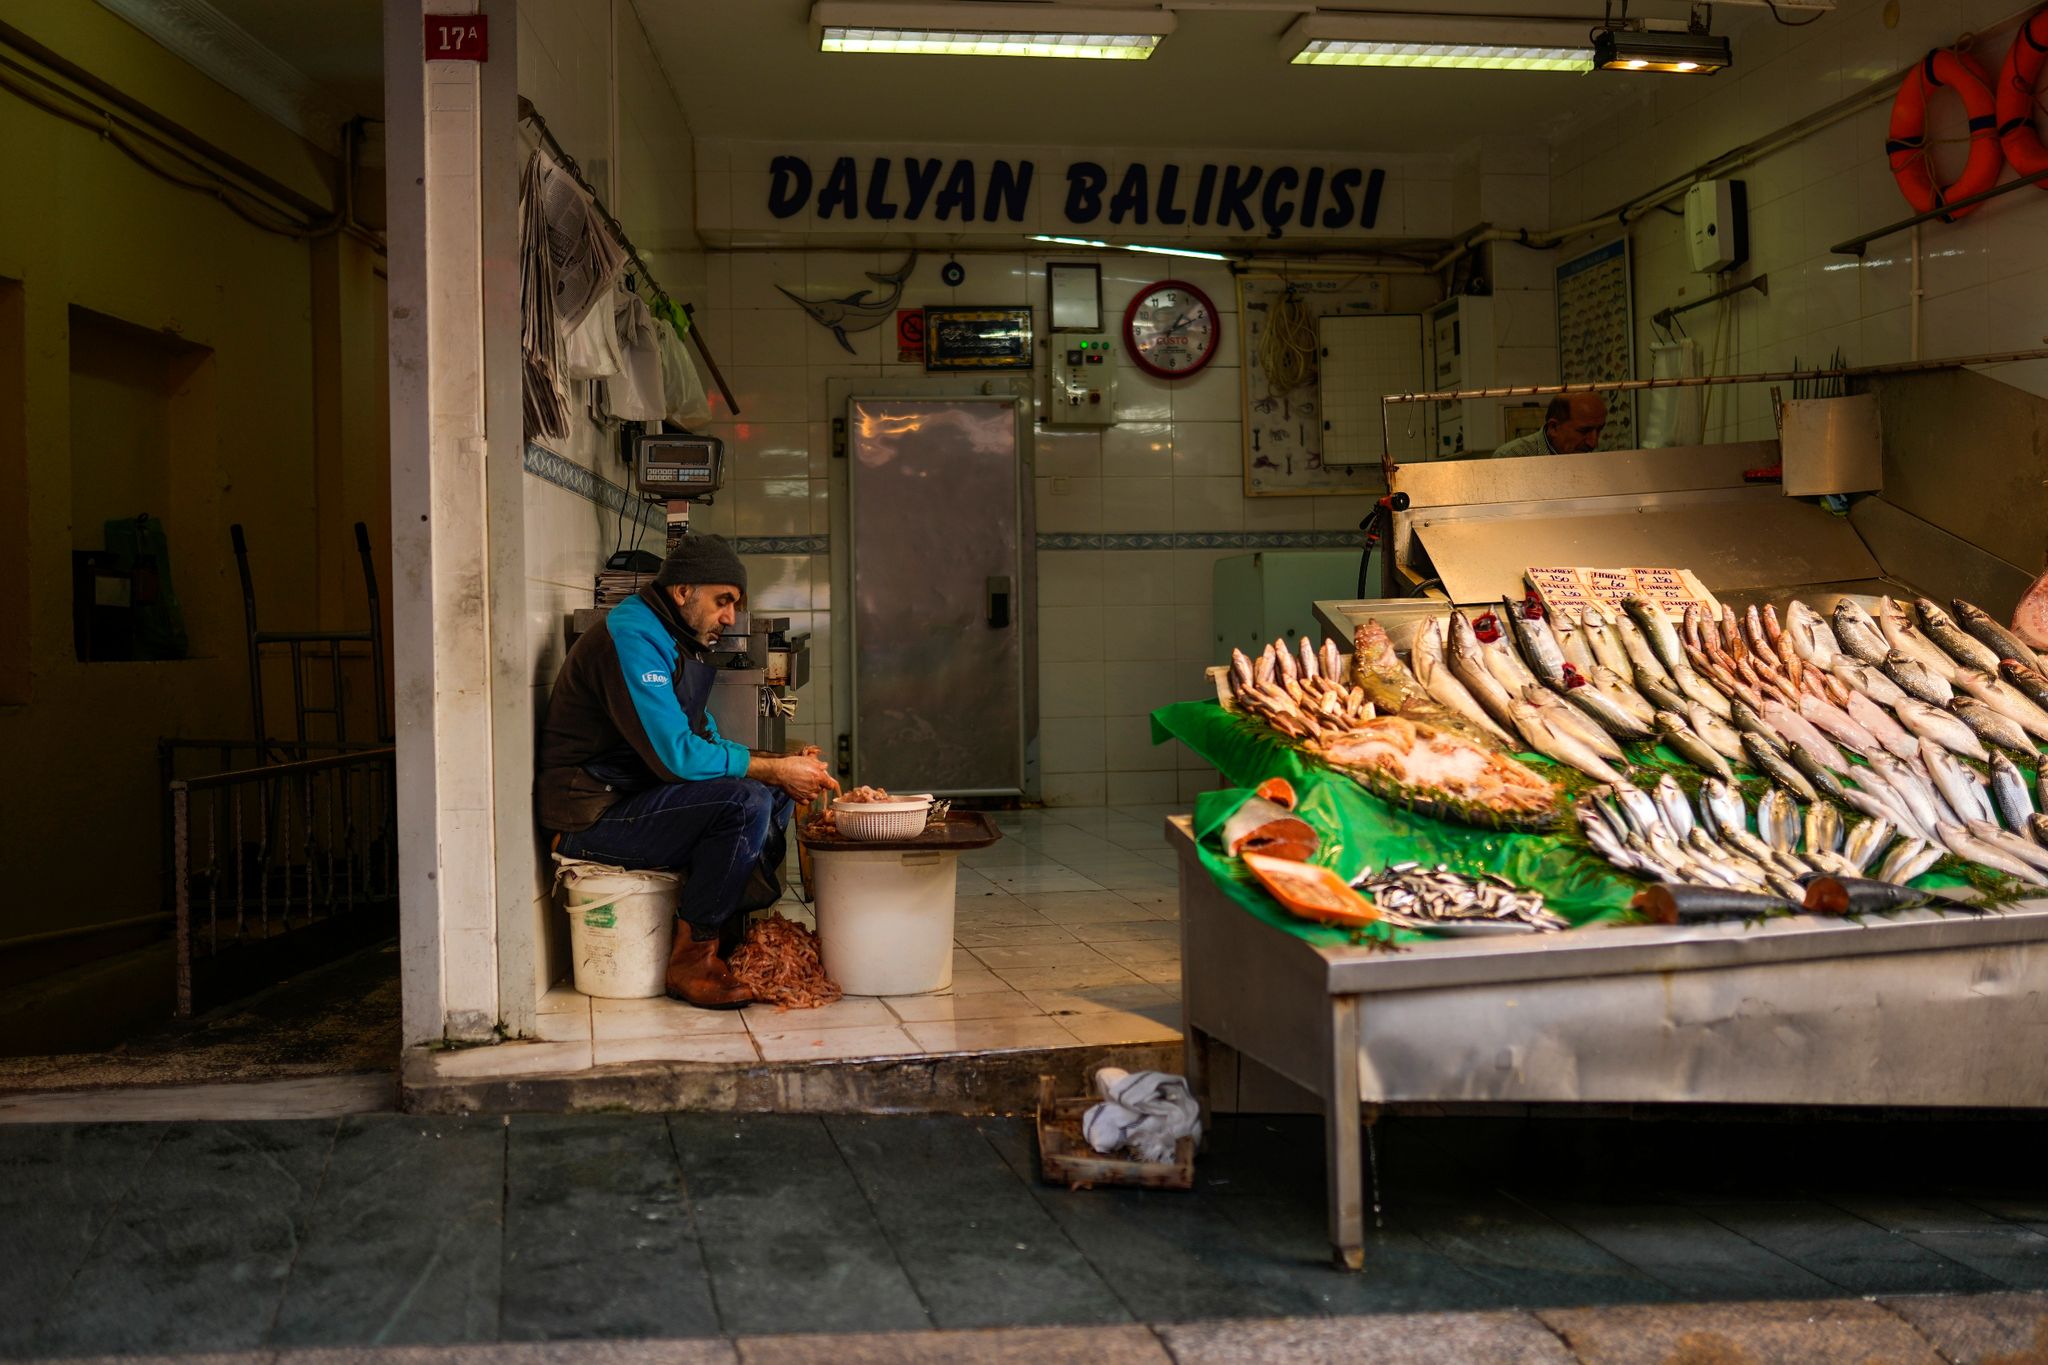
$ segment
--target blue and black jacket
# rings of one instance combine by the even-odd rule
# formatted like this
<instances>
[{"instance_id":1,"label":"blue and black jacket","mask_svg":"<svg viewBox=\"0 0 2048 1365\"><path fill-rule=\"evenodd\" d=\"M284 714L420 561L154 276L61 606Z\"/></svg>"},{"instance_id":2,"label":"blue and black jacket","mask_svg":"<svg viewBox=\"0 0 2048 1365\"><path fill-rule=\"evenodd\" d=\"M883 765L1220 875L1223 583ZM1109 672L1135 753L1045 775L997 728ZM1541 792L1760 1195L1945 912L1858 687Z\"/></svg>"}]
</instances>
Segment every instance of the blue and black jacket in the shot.
<instances>
[{"instance_id":1,"label":"blue and black jacket","mask_svg":"<svg viewBox=\"0 0 2048 1365\"><path fill-rule=\"evenodd\" d=\"M540 824L552 831L586 830L617 800L659 784L745 776L751 754L744 746L721 738L707 705L716 670L705 661L664 590L650 586L612 608L602 623L576 640L557 676L538 740L536 796Z\"/></svg>"}]
</instances>

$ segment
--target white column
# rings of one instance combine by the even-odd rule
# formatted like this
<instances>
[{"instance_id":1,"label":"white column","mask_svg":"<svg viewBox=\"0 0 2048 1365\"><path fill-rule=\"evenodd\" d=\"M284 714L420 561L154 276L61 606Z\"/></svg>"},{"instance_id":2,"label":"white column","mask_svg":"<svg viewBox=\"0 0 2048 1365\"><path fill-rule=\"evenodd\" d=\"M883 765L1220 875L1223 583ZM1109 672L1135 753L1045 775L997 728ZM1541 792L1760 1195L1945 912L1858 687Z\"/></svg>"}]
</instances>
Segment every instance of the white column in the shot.
<instances>
[{"instance_id":1,"label":"white column","mask_svg":"<svg viewBox=\"0 0 2048 1365\"><path fill-rule=\"evenodd\" d=\"M515 210L505 145L513 136L514 13L510 2L492 8L491 63L424 61L424 13L475 11L460 0L384 0L390 264L390 368L394 607L404 1036L407 1045L438 1039L487 1040L500 1021L495 787L498 763L493 695L498 649L523 651L523 641L493 641L501 596L523 592L519 538L494 545L493 491L503 498L506 481L488 466L519 459L516 226L508 256L505 232ZM509 371L512 397L508 421L504 396ZM505 290L513 299L507 336Z\"/></svg>"}]
</instances>

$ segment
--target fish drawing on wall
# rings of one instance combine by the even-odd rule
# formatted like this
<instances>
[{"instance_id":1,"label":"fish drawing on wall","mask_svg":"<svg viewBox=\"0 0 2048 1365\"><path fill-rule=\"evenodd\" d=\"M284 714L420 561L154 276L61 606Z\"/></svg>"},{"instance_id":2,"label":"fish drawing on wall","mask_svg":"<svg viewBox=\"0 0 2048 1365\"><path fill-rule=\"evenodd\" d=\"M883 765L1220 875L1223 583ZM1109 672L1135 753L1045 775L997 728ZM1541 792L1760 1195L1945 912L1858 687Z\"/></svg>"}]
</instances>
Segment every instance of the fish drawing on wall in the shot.
<instances>
[{"instance_id":1,"label":"fish drawing on wall","mask_svg":"<svg viewBox=\"0 0 2048 1365\"><path fill-rule=\"evenodd\" d=\"M873 291L864 289L842 298L816 301L807 300L781 286L775 286L820 325L833 332L842 347L850 354L856 354L846 333L870 330L891 317L902 295L905 283L914 269L917 254L914 250L895 271L885 274L868 272L867 278L890 288L886 296L878 299L869 297Z\"/></svg>"}]
</instances>

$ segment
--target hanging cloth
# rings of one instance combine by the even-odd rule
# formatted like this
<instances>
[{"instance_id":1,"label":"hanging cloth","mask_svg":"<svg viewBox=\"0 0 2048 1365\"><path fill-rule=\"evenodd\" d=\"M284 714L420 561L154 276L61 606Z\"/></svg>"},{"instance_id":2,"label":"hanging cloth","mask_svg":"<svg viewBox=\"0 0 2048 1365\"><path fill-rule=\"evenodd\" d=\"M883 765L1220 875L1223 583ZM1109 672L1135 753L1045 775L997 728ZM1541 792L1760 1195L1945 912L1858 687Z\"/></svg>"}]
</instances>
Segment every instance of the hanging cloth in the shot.
<instances>
[{"instance_id":1,"label":"hanging cloth","mask_svg":"<svg viewBox=\"0 0 2048 1365\"><path fill-rule=\"evenodd\" d=\"M561 336L557 326L555 276L540 188L544 156L537 148L522 169L518 198L520 225L522 389L525 432L555 440L567 436L569 424L569 402L562 374Z\"/></svg>"}]
</instances>

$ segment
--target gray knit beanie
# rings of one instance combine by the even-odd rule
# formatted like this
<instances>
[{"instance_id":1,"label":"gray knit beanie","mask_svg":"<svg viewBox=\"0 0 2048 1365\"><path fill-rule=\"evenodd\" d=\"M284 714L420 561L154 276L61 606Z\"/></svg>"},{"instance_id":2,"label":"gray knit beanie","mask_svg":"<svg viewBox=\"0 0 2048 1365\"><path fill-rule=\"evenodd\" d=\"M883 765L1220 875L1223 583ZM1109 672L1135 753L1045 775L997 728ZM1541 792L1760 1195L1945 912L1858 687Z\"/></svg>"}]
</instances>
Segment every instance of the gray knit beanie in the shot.
<instances>
[{"instance_id":1,"label":"gray knit beanie","mask_svg":"<svg viewBox=\"0 0 2048 1365\"><path fill-rule=\"evenodd\" d=\"M654 580L657 586L715 584L729 584L738 587L744 596L747 587L746 568L725 538L710 534L690 534L683 537L676 550L663 560Z\"/></svg>"}]
</instances>

